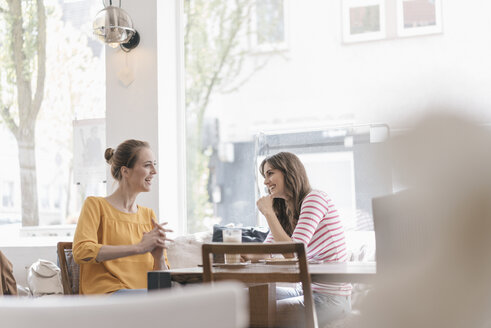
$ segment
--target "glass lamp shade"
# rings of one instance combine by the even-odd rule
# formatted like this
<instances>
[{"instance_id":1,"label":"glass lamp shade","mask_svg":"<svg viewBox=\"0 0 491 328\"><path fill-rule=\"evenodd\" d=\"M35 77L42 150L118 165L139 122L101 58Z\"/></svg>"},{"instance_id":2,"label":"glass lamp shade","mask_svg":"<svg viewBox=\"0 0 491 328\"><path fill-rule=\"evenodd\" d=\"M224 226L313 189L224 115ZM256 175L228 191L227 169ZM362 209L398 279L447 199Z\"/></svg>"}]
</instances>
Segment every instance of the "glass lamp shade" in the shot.
<instances>
[{"instance_id":1,"label":"glass lamp shade","mask_svg":"<svg viewBox=\"0 0 491 328\"><path fill-rule=\"evenodd\" d=\"M114 48L118 47L122 43L128 42L136 32L133 27L133 23L129 15L121 8L113 6L108 6L100 11L96 16L93 23L93 31L99 40Z\"/></svg>"}]
</instances>

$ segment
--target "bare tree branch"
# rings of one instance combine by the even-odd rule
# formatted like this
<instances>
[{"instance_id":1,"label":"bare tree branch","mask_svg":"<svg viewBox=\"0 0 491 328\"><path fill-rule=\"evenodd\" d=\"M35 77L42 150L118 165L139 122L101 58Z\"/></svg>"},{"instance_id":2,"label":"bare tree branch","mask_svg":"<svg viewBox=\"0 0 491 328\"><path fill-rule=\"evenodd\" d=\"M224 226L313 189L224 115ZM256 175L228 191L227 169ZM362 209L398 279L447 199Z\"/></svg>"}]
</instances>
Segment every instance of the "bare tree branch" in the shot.
<instances>
[{"instance_id":1,"label":"bare tree branch","mask_svg":"<svg viewBox=\"0 0 491 328\"><path fill-rule=\"evenodd\" d=\"M24 43L23 34L23 19L21 1L15 0L8 0L12 19L12 59L14 64L17 88L18 92L17 93L19 112L19 125L22 126L24 122L26 122L29 116L29 110L31 107L31 84L24 66L26 57L23 48Z\"/></svg>"},{"instance_id":2,"label":"bare tree branch","mask_svg":"<svg viewBox=\"0 0 491 328\"><path fill-rule=\"evenodd\" d=\"M14 120L10 111L10 106L4 104L2 97L2 86L0 82L0 116L9 129L14 135L16 137L17 137L18 131L18 127ZM0 73L0 81L2 76L1 71Z\"/></svg>"},{"instance_id":3,"label":"bare tree branch","mask_svg":"<svg viewBox=\"0 0 491 328\"><path fill-rule=\"evenodd\" d=\"M9 10L9 14L7 18L9 39L8 46L11 63L7 64L9 70L14 69L8 74L13 74L16 88L18 119L18 125L14 120L10 106L3 106L0 110L0 115L17 140L20 171L22 210L22 226L38 225L39 221L37 190L37 177L35 155L35 131L36 121L44 95L44 81L46 73L46 15L43 0L36 0L36 8L31 3L20 0L6 0ZM36 86L36 92L33 98L32 87L32 75L37 77Z\"/></svg>"},{"instance_id":4,"label":"bare tree branch","mask_svg":"<svg viewBox=\"0 0 491 328\"><path fill-rule=\"evenodd\" d=\"M207 189L209 178L214 175L213 168L208 166L211 153L202 148L212 146L202 144L205 114L213 96L219 92L226 91L231 92L241 87L259 70L267 65L270 54L258 60L250 60L253 52L248 46L248 36L251 32L252 16L256 0L184 0L184 9L187 18L184 33L185 64L186 74L186 91L185 104L186 112L189 116L186 120L188 128L187 135L187 171L188 207L187 212L189 220L193 228L203 228L200 219L208 215L206 209L210 206Z\"/></svg>"},{"instance_id":5,"label":"bare tree branch","mask_svg":"<svg viewBox=\"0 0 491 328\"><path fill-rule=\"evenodd\" d=\"M241 81L236 82L234 86L230 88L226 89L219 89L220 93L225 94L233 93L239 89L252 78L252 76L256 74L259 70L263 69L268 63L269 62L269 58L268 58L261 63L252 70L251 71L247 76L241 79Z\"/></svg>"},{"instance_id":6,"label":"bare tree branch","mask_svg":"<svg viewBox=\"0 0 491 328\"><path fill-rule=\"evenodd\" d=\"M10 107L6 106L2 106L1 110L0 111L0 115L2 118L4 122L12 133L13 133L16 138L18 137L19 129L18 125L14 121L10 112Z\"/></svg>"},{"instance_id":7,"label":"bare tree branch","mask_svg":"<svg viewBox=\"0 0 491 328\"><path fill-rule=\"evenodd\" d=\"M46 15L44 3L44 0L37 0L37 15L38 23L37 46L37 62L38 66L37 79L36 90L33 103L28 118L35 121L38 113L40 109L44 94L45 79L46 71Z\"/></svg>"},{"instance_id":8,"label":"bare tree branch","mask_svg":"<svg viewBox=\"0 0 491 328\"><path fill-rule=\"evenodd\" d=\"M242 8L239 4L235 11L236 18L238 18L231 31L226 41L226 46L221 56L218 67L216 69L206 89L206 93L203 104L200 106L198 114L198 136L200 136L201 132L204 115L210 99L210 96L214 88L216 83L230 53L232 46L233 42L242 27L243 20L240 20ZM239 3L236 1L237 5Z\"/></svg>"}]
</instances>

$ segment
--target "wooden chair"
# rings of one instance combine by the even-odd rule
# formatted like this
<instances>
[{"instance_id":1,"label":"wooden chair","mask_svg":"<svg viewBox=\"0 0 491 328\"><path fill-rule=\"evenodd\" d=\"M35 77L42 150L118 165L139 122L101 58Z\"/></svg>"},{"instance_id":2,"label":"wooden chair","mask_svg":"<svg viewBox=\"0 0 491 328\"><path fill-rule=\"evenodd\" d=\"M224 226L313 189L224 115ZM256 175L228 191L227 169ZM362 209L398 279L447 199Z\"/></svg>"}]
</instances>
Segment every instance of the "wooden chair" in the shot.
<instances>
[{"instance_id":1,"label":"wooden chair","mask_svg":"<svg viewBox=\"0 0 491 328\"><path fill-rule=\"evenodd\" d=\"M238 244L230 243L213 243L209 244L203 244L202 248L203 266L203 282L209 282L221 280L237 280L249 284L262 284L280 282L301 282L303 290L304 296L306 327L311 328L317 327L317 320L313 301L310 275L309 275L304 244L300 243L242 243ZM253 264L237 269L227 269L226 265L219 265L220 268L214 270L211 260L212 254L290 254L296 252L298 262L292 263L295 265L279 265ZM275 291L269 295L274 297L269 299L269 308L276 312L276 304ZM267 318L267 323L270 327L274 325L274 315ZM252 313L253 307L258 305L251 302L251 324L254 325L254 319Z\"/></svg>"},{"instance_id":2,"label":"wooden chair","mask_svg":"<svg viewBox=\"0 0 491 328\"><path fill-rule=\"evenodd\" d=\"M59 264L61 271L62 281L64 293L66 295L78 294L79 278L79 265L74 261L72 251L72 242L58 242L57 247L57 252L58 256Z\"/></svg>"}]
</instances>

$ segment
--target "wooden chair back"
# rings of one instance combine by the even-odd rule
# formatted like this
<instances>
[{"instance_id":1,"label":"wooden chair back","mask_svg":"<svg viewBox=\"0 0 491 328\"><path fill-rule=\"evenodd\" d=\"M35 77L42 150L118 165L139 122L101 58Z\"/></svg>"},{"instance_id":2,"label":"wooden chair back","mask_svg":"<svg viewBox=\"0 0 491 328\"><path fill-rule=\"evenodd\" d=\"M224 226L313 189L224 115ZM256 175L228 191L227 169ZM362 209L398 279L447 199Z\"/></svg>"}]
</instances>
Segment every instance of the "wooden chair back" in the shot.
<instances>
[{"instance_id":1,"label":"wooden chair back","mask_svg":"<svg viewBox=\"0 0 491 328\"><path fill-rule=\"evenodd\" d=\"M203 244L202 248L203 266L203 282L209 282L221 280L237 280L246 283L253 284L283 282L301 282L303 287L306 321L306 327L311 328L317 327L317 320L313 300L310 275L309 274L304 243L285 243L215 243ZM221 255L230 254L291 254L296 253L298 262L293 265L280 265L254 264L249 267L245 267L242 269L227 269L227 266L220 265L220 269L213 270L212 256L215 254Z\"/></svg>"},{"instance_id":2,"label":"wooden chair back","mask_svg":"<svg viewBox=\"0 0 491 328\"><path fill-rule=\"evenodd\" d=\"M62 281L64 293L66 295L78 294L79 269L79 265L74 261L72 251L72 242L58 242L57 247L57 252L59 264L61 271Z\"/></svg>"}]
</instances>

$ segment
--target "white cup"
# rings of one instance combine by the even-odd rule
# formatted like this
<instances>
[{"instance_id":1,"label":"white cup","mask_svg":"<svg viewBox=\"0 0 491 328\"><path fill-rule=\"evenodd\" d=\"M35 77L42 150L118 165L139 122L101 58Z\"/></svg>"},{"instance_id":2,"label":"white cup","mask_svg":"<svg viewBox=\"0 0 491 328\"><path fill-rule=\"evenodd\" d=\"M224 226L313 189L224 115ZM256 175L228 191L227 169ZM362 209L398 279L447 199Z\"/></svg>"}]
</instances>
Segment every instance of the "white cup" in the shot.
<instances>
[{"instance_id":1,"label":"white cup","mask_svg":"<svg viewBox=\"0 0 491 328\"><path fill-rule=\"evenodd\" d=\"M229 228L222 230L223 242L226 243L241 243L242 239L242 230L239 228ZM225 263L228 264L235 264L240 263L240 254L225 254Z\"/></svg>"}]
</instances>

